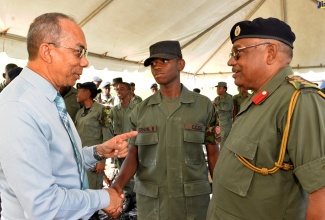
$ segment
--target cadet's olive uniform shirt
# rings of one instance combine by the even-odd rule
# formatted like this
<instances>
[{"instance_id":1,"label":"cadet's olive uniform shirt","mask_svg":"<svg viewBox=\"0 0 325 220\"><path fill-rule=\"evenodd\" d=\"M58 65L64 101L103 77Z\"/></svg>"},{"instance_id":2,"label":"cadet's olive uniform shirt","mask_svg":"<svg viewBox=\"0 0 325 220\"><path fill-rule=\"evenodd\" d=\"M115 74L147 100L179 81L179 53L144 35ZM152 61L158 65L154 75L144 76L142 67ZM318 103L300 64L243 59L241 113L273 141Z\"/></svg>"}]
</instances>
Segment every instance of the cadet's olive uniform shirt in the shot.
<instances>
[{"instance_id":1,"label":"cadet's olive uniform shirt","mask_svg":"<svg viewBox=\"0 0 325 220\"><path fill-rule=\"evenodd\" d=\"M131 130L131 125L130 121L129 116L135 105L136 104L134 104L130 102L128 107L123 107L119 104L111 109L111 112L110 117L112 121L113 127L114 135L122 134L123 133L130 132ZM131 195L133 192L133 186L134 186L133 182L129 181L126 185L123 190L124 190L125 195ZM117 166L120 169L125 158L116 158L115 157L114 162Z\"/></svg>"},{"instance_id":2,"label":"cadet's olive uniform shirt","mask_svg":"<svg viewBox=\"0 0 325 220\"><path fill-rule=\"evenodd\" d=\"M286 123L289 103L295 88L286 81L286 76L293 74L290 67L285 67L265 86L263 91L268 91L268 96L264 101L257 105L250 100L244 102L219 157L214 171L213 188L213 195L209 207L207 219L233 220L244 219L259 219L274 220L283 219L294 220L305 219L306 209L308 198L307 192L312 192L325 186L325 122L325 100L316 93L318 89L310 88L302 89L293 114L286 152L284 161L294 164L295 169L288 171L280 170L274 174L266 176L256 173L246 167L237 159L236 154L243 156L257 167L273 168L278 158L283 133Z\"/></svg>"},{"instance_id":3,"label":"cadet's olive uniform shirt","mask_svg":"<svg viewBox=\"0 0 325 220\"><path fill-rule=\"evenodd\" d=\"M104 118L109 116L104 113L105 107L97 102L94 102L86 116L82 117L82 113L84 112L84 108L80 109L77 113L75 119L75 125L81 139L82 145L83 147L87 146L91 146L95 145L100 144L113 137L113 134L111 130L111 124L106 124L107 120L108 119ZM103 173L99 174L93 171L89 171L87 172L89 183L89 189L95 189L102 188L103 182Z\"/></svg>"},{"instance_id":4,"label":"cadet's olive uniform shirt","mask_svg":"<svg viewBox=\"0 0 325 220\"><path fill-rule=\"evenodd\" d=\"M140 96L136 95L135 96L133 100L131 100L132 103L136 105L137 104L141 102L142 102L142 98Z\"/></svg>"},{"instance_id":5,"label":"cadet's olive uniform shirt","mask_svg":"<svg viewBox=\"0 0 325 220\"><path fill-rule=\"evenodd\" d=\"M243 95L239 93L239 94L233 96L233 99L234 107L236 107L238 112L240 111L240 106L243 102L244 100L248 98L251 94L249 93L248 92L247 96L243 96Z\"/></svg>"},{"instance_id":6,"label":"cadet's olive uniform shirt","mask_svg":"<svg viewBox=\"0 0 325 220\"><path fill-rule=\"evenodd\" d=\"M122 134L123 133L130 132L131 130L131 126L130 122L129 115L133 109L135 105L131 102L130 101L129 106L123 108L121 104L119 104L111 109L111 113L110 116L112 120L114 135Z\"/></svg>"},{"instance_id":7,"label":"cadet's olive uniform shirt","mask_svg":"<svg viewBox=\"0 0 325 220\"><path fill-rule=\"evenodd\" d=\"M77 96L76 98L77 93L77 89L73 87L70 87L70 89L68 93L64 95L64 97L63 98L65 103L66 109L71 118L74 119L76 114L80 108L81 107L79 103L77 101Z\"/></svg>"},{"instance_id":8,"label":"cadet's olive uniform shirt","mask_svg":"<svg viewBox=\"0 0 325 220\"><path fill-rule=\"evenodd\" d=\"M213 133L206 132L207 129L214 126L215 122L213 115L214 110L211 102L208 98L197 93L191 92L182 85L182 91L175 110L170 113L162 100L160 91L135 106L134 110L130 113L130 118L133 128L138 130L138 137L130 139L130 144L138 147L138 166L135 186L134 190L137 194L137 210L139 219L196 219L200 220L205 219L211 190L208 178L208 171L202 147L203 143L212 143L214 139Z\"/></svg>"},{"instance_id":9,"label":"cadet's olive uniform shirt","mask_svg":"<svg viewBox=\"0 0 325 220\"><path fill-rule=\"evenodd\" d=\"M218 114L219 124L221 132L221 141L220 145L222 148L227 138L232 127L232 117L233 103L232 96L226 92L225 93L222 97L219 96L214 99L216 110Z\"/></svg>"}]
</instances>

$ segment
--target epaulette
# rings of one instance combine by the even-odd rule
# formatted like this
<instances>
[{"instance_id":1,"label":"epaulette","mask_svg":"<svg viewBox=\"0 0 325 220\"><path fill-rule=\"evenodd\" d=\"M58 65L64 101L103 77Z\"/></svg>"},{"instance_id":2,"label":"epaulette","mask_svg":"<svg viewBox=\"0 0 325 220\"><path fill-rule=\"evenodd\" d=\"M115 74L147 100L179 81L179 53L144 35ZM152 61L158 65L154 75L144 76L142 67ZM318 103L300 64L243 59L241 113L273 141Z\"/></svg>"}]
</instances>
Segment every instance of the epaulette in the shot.
<instances>
[{"instance_id":1,"label":"epaulette","mask_svg":"<svg viewBox=\"0 0 325 220\"><path fill-rule=\"evenodd\" d=\"M305 79L297 75L290 75L286 77L286 80L291 84L298 90L305 88L314 88L319 90L319 88L316 84Z\"/></svg>"}]
</instances>

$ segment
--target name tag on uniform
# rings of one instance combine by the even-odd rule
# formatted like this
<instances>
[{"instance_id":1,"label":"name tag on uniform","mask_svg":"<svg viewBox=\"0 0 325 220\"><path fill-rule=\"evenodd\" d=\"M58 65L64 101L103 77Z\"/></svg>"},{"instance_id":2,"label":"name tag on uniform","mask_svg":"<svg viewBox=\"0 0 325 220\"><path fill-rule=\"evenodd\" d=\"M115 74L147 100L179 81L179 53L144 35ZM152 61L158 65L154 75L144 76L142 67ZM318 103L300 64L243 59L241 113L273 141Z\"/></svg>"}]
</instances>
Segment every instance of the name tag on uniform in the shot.
<instances>
[{"instance_id":1,"label":"name tag on uniform","mask_svg":"<svg viewBox=\"0 0 325 220\"><path fill-rule=\"evenodd\" d=\"M185 124L184 127L186 130L190 130L195 131L205 132L206 128L204 125L196 124Z\"/></svg>"},{"instance_id":2,"label":"name tag on uniform","mask_svg":"<svg viewBox=\"0 0 325 220\"><path fill-rule=\"evenodd\" d=\"M138 133L143 133L156 132L157 130L157 126L147 126L149 127L145 127L137 128Z\"/></svg>"}]
</instances>

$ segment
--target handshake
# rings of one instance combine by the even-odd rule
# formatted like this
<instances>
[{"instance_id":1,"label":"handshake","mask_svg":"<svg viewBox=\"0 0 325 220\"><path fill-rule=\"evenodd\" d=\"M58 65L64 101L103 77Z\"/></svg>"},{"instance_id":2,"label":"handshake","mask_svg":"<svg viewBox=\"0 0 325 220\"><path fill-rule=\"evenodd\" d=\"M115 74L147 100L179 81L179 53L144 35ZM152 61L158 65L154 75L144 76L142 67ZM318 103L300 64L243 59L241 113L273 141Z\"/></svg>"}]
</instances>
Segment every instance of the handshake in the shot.
<instances>
[{"instance_id":1,"label":"handshake","mask_svg":"<svg viewBox=\"0 0 325 220\"><path fill-rule=\"evenodd\" d=\"M108 207L102 210L105 212L105 213L114 218L115 218L119 217L122 212L122 208L124 199L124 195L122 191L120 195L114 188L106 188L107 192L109 193L110 199L110 203Z\"/></svg>"},{"instance_id":2,"label":"handshake","mask_svg":"<svg viewBox=\"0 0 325 220\"><path fill-rule=\"evenodd\" d=\"M118 135L111 139L103 143L104 144L97 145L96 149L99 154L104 156L105 158L114 157L122 158L126 156L128 153L128 148L127 150L128 143L125 141L129 138L133 137L137 135L137 131L133 131L131 132L130 132ZM123 190L115 187L115 189L113 188L108 188L104 189L109 193L110 198L110 202L109 206L103 209L103 211L113 218L115 218L119 217L122 211L122 209L124 198Z\"/></svg>"}]
</instances>

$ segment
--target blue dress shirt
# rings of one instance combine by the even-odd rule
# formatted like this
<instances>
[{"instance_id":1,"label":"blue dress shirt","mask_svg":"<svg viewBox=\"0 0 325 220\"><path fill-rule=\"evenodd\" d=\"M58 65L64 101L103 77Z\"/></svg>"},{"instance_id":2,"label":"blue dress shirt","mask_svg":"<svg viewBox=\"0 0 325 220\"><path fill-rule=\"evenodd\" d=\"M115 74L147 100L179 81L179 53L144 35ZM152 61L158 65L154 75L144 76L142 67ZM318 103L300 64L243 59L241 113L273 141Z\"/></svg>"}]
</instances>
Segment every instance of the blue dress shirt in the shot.
<instances>
[{"instance_id":1,"label":"blue dress shirt","mask_svg":"<svg viewBox=\"0 0 325 220\"><path fill-rule=\"evenodd\" d=\"M54 102L57 92L53 86L45 79L25 66L19 76L0 93L0 121L1 125L0 140L0 183L2 206L2 219L73 219L87 219L97 210L107 207L110 201L108 192L104 190L80 190L80 181L78 169L70 139L67 132L62 123ZM85 170L94 167L97 161L93 156L93 147L82 148L81 141L72 121L69 116L71 128L76 140L79 150L83 155Z\"/></svg>"}]
</instances>

